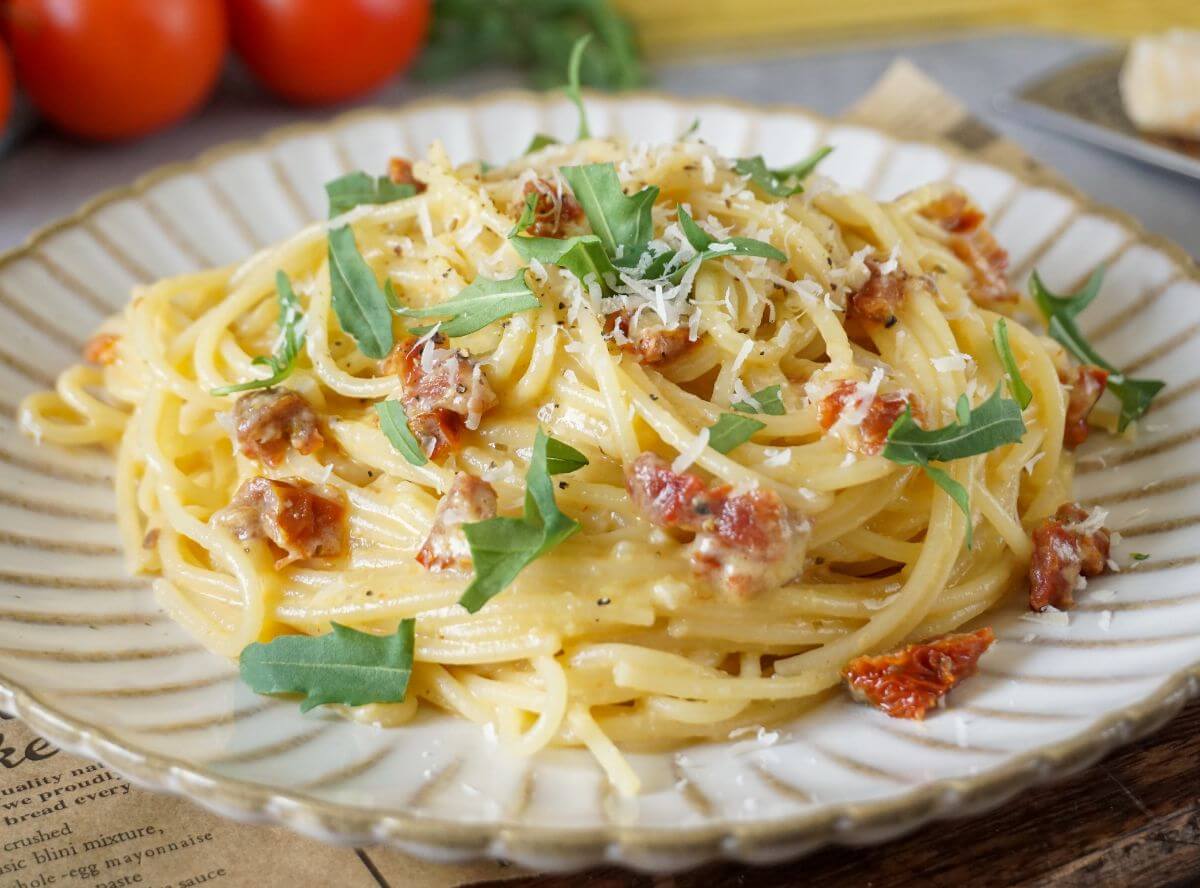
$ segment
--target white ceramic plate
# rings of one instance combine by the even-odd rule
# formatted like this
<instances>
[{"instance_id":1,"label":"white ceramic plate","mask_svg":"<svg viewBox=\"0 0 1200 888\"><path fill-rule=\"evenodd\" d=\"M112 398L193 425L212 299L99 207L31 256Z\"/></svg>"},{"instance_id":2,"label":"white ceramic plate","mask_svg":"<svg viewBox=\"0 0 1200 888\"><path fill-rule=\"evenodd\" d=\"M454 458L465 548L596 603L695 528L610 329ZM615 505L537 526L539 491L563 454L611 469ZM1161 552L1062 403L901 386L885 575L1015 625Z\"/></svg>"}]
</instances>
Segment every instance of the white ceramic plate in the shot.
<instances>
[{"instance_id":1,"label":"white ceramic plate","mask_svg":"<svg viewBox=\"0 0 1200 888\"><path fill-rule=\"evenodd\" d=\"M1200 517L1195 504L1200 478L1200 276L1181 250L1149 237L1118 214L935 145L900 142L866 128L834 125L796 111L674 101L652 95L590 101L593 129L651 141L670 140L699 116L701 135L731 156L762 152L770 163L790 161L825 141L838 147L822 171L886 199L930 179L959 181L991 214L1020 286L1036 264L1051 287L1070 289L1102 261L1110 266L1103 293L1083 320L1099 350L1119 365L1169 382L1131 445L1094 435L1080 462L1080 494L1107 507L1125 538L1115 557L1124 565L1134 549L1153 555L1135 569L1092 583L1066 627L1029 622L1015 609L992 620L999 638L978 675L953 694L953 705L922 723L899 722L843 699L773 733L633 759L647 791L634 802L616 799L588 754L553 750L529 760L507 756L471 724L433 716L405 729L378 730L249 693L230 663L207 653L158 610L145 584L123 574L112 517L111 465L102 453L37 448L13 424L13 406L26 391L49 385L104 316L120 308L135 282L239 259L323 214L322 182L353 168L378 170L392 153L415 155L439 137L456 160L517 156L534 130L570 136L574 114L565 102L508 94L466 105L445 103L343 117L324 127L284 131L262 142L228 147L105 196L0 260L0 703L57 743L107 764L148 787L179 793L230 817L274 821L331 841L390 843L441 860L497 854L534 867L560 868L612 861L665 871L720 857L769 862L830 842L873 843L909 830L930 818L964 814L999 803L1030 784L1086 766L1111 748L1167 720L1195 689L1200 653Z\"/></svg>"}]
</instances>

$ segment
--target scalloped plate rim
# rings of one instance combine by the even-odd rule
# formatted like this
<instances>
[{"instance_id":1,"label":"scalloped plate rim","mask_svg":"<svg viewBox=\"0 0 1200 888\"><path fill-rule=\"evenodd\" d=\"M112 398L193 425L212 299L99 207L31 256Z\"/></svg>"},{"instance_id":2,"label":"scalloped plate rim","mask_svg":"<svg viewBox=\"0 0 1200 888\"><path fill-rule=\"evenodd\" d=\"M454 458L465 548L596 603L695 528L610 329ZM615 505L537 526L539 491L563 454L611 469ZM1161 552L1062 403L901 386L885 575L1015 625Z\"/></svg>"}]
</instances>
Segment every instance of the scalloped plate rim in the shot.
<instances>
[{"instance_id":1,"label":"scalloped plate rim","mask_svg":"<svg viewBox=\"0 0 1200 888\"><path fill-rule=\"evenodd\" d=\"M54 744L105 764L142 787L187 798L220 815L240 820L282 825L324 841L348 844L384 843L427 858L444 861L502 857L536 868L571 870L608 861L660 873L723 858L765 863L809 852L825 844L869 844L894 838L932 821L988 810L1025 790L1081 771L1113 750L1159 728L1200 692L1199 661L1168 674L1154 690L1133 704L1103 712L1075 736L1018 753L969 776L940 778L876 801L833 803L809 814L670 829L620 826L555 828L510 823L472 824L458 820L359 808L214 774L201 767L142 750L41 700L35 692L0 673L0 696L5 708ZM175 176L206 167L228 157L257 152L295 137L333 132L363 120L402 117L427 108L467 110L515 99L545 108L566 101L523 90L501 90L466 100L431 98L392 108L374 107L345 112L322 122L277 126L259 137L220 144L189 160L161 165L128 184L105 190L72 213L36 229L19 245L0 254L0 270L60 232L83 224L106 206ZM879 134L888 146L928 145L949 157L1002 171L1025 186L1057 192L1086 212L1116 221L1136 242L1164 252L1185 279L1200 281L1200 267L1180 245L1150 232L1128 214L1093 201L1075 189L1024 168L984 160L943 139L907 138L856 122L853 126ZM659 101L681 109L713 107L748 113L790 115L828 128L840 122L795 106L746 102L720 97L681 98L654 91L638 91L611 97L588 93L589 102Z\"/></svg>"}]
</instances>

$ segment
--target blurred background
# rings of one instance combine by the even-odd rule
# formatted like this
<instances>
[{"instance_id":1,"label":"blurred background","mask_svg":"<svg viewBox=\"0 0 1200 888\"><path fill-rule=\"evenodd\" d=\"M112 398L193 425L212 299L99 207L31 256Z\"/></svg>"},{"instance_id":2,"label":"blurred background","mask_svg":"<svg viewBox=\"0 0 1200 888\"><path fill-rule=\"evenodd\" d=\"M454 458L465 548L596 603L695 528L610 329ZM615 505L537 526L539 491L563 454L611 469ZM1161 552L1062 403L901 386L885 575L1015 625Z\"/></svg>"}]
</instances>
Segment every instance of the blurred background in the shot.
<instances>
[{"instance_id":1,"label":"blurred background","mask_svg":"<svg viewBox=\"0 0 1200 888\"><path fill-rule=\"evenodd\" d=\"M835 115L866 90L896 57L908 57L966 102L972 112L1106 202L1115 203L1200 253L1193 218L1200 187L1175 173L1130 161L1037 125L1033 117L1000 108L1024 87L1090 57L1120 58L1131 38L1190 28L1192 41L1180 51L1200 68L1200 0L692 0L0 0L0 250L14 246L39 226L74 209L86 199L162 164L187 159L220 142L255 136L278 125L316 120L358 105L393 105L432 95L466 96L509 86L548 88L562 83L568 51L578 34L597 35L584 61L583 82L605 90L653 88L685 96L708 96L804 106ZM1115 67L1109 75L1116 114L1121 117ZM1192 101L1200 101L1200 83L1192 83Z\"/></svg>"}]
</instances>

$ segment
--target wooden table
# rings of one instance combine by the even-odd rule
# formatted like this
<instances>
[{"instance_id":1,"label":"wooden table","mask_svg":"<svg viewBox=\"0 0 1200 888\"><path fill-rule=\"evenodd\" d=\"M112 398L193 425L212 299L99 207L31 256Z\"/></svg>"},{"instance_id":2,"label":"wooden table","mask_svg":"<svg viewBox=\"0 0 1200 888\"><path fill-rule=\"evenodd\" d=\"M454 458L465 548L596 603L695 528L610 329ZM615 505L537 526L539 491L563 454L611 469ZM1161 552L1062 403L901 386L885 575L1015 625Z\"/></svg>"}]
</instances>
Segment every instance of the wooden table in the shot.
<instances>
[{"instance_id":1,"label":"wooden table","mask_svg":"<svg viewBox=\"0 0 1200 888\"><path fill-rule=\"evenodd\" d=\"M832 847L784 865L760 868L718 863L674 877L638 876L611 867L575 875L530 877L474 885L470 888L667 888L781 888L799 885L885 888L919 885L923 888L1047 885L1125 888L1129 886L1179 886L1200 884L1200 701L1192 704L1156 735L1126 748L1068 780L1024 793L992 812L969 819L935 822L900 840L865 848Z\"/></svg>"}]
</instances>

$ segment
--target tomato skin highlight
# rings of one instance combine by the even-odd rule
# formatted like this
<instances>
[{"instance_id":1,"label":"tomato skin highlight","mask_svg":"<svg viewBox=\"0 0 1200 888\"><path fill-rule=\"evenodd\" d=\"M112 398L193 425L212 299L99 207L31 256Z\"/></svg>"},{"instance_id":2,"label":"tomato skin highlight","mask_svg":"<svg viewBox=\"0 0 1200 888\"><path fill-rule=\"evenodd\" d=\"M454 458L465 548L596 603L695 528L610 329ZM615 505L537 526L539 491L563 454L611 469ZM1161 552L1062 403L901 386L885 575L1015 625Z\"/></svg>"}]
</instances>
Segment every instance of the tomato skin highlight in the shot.
<instances>
[{"instance_id":1,"label":"tomato skin highlight","mask_svg":"<svg viewBox=\"0 0 1200 888\"><path fill-rule=\"evenodd\" d=\"M14 88L12 68L5 45L0 41L0 136L4 132L12 109Z\"/></svg>"},{"instance_id":2,"label":"tomato skin highlight","mask_svg":"<svg viewBox=\"0 0 1200 888\"><path fill-rule=\"evenodd\" d=\"M226 15L221 0L109 0L103 3L90 0L10 0L8 29L18 80L42 115L62 131L88 140L105 141L138 137L172 124L196 109L210 94L218 79L228 42Z\"/></svg>"},{"instance_id":3,"label":"tomato skin highlight","mask_svg":"<svg viewBox=\"0 0 1200 888\"><path fill-rule=\"evenodd\" d=\"M359 96L379 86L412 62L428 31L431 0L227 0L234 48L258 81L269 90L294 103L312 105L330 104Z\"/></svg>"}]
</instances>

